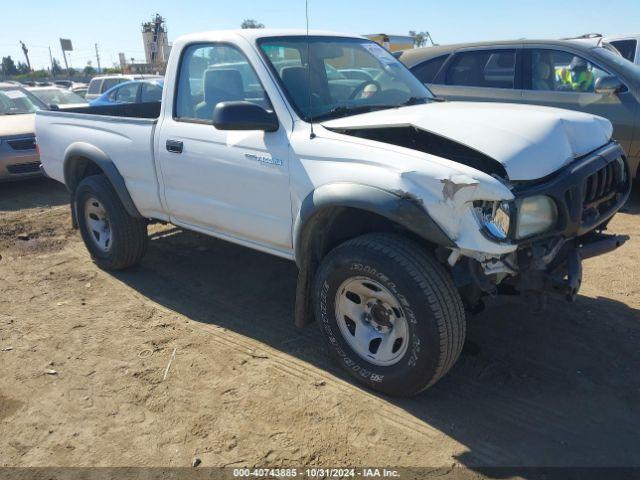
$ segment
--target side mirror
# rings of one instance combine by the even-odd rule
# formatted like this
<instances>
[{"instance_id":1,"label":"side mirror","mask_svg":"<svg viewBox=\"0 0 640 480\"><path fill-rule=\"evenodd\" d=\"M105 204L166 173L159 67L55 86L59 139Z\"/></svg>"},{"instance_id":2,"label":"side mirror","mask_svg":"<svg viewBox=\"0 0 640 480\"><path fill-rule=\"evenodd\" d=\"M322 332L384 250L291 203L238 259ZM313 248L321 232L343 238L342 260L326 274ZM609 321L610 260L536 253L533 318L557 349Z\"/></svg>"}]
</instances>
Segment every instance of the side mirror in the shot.
<instances>
[{"instance_id":1,"label":"side mirror","mask_svg":"<svg viewBox=\"0 0 640 480\"><path fill-rule=\"evenodd\" d=\"M49 104L49 109L53 111L56 111L60 110L59 105L55 104Z\"/></svg>"},{"instance_id":2,"label":"side mirror","mask_svg":"<svg viewBox=\"0 0 640 480\"><path fill-rule=\"evenodd\" d=\"M595 85L594 92L598 94L607 95L612 95L618 92L623 89L624 85L616 76L611 76L610 75L601 77L596 80Z\"/></svg>"},{"instance_id":3,"label":"side mirror","mask_svg":"<svg viewBox=\"0 0 640 480\"><path fill-rule=\"evenodd\" d=\"M220 130L260 130L270 132L276 131L279 127L279 123L275 112L269 112L262 107L254 103L245 101L232 101L218 103L213 112L213 125Z\"/></svg>"}]
</instances>

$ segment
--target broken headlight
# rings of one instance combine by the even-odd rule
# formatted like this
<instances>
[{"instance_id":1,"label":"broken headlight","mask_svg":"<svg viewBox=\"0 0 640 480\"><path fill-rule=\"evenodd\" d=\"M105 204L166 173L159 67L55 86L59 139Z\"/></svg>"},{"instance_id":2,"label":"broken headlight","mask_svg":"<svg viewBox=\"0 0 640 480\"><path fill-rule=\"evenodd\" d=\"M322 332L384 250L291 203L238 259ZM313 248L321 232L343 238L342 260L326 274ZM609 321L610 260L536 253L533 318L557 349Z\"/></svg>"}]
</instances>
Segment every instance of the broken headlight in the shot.
<instances>
[{"instance_id":1,"label":"broken headlight","mask_svg":"<svg viewBox=\"0 0 640 480\"><path fill-rule=\"evenodd\" d=\"M557 220L558 214L556 203L549 196L542 195L525 198L521 203L518 210L518 217L516 227L516 238L520 239L544 232L548 230L554 226Z\"/></svg>"},{"instance_id":2,"label":"broken headlight","mask_svg":"<svg viewBox=\"0 0 640 480\"><path fill-rule=\"evenodd\" d=\"M510 238L521 239L545 232L557 224L558 212L556 204L549 196L539 195L523 199L519 204L505 201L478 201L474 203L476 214L485 230L495 240L505 241Z\"/></svg>"},{"instance_id":3,"label":"broken headlight","mask_svg":"<svg viewBox=\"0 0 640 480\"><path fill-rule=\"evenodd\" d=\"M482 225L491 236L498 240L506 240L511 226L511 214L512 208L509 202L504 201L500 202L486 201L474 202L475 211Z\"/></svg>"}]
</instances>

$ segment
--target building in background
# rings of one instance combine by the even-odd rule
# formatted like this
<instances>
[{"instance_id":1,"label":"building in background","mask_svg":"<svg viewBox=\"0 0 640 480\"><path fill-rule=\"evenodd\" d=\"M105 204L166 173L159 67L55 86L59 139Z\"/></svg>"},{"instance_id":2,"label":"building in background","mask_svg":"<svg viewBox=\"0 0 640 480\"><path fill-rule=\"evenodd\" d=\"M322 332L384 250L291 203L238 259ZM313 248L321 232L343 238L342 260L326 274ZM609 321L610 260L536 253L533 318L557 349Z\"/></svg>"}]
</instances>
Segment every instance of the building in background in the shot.
<instances>
[{"instance_id":1,"label":"building in background","mask_svg":"<svg viewBox=\"0 0 640 480\"><path fill-rule=\"evenodd\" d=\"M401 35L392 35L381 33L379 34L373 34L365 35L365 37L381 45L391 52L413 48L415 41L414 37Z\"/></svg>"},{"instance_id":2,"label":"building in background","mask_svg":"<svg viewBox=\"0 0 640 480\"><path fill-rule=\"evenodd\" d=\"M169 57L170 50L170 46L168 41L167 30L164 18L160 15L156 13L152 20L142 24L142 32L146 62L152 70L164 71Z\"/></svg>"},{"instance_id":3,"label":"building in background","mask_svg":"<svg viewBox=\"0 0 640 480\"><path fill-rule=\"evenodd\" d=\"M143 23L141 28L145 56L144 60L133 58L128 58L124 52L119 53L119 65L120 69L123 74L164 74L171 49L171 46L168 41L167 30L165 20L161 15L155 14L151 21Z\"/></svg>"}]
</instances>

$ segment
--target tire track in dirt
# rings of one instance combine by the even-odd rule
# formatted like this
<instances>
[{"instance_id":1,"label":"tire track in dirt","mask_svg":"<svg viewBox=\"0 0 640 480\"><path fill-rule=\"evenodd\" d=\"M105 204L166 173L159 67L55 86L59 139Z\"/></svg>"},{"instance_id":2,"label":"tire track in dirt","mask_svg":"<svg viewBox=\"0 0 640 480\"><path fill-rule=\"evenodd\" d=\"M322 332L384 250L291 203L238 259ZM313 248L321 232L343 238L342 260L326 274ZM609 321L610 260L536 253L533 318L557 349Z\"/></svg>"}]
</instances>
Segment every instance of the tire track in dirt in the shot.
<instances>
[{"instance_id":1,"label":"tire track in dirt","mask_svg":"<svg viewBox=\"0 0 640 480\"><path fill-rule=\"evenodd\" d=\"M82 243L71 244L68 249L78 261L91 268L96 269L98 275L116 287L119 292L135 301L160 310L172 316L178 315L189 320L191 325L210 334L219 342L237 351L250 355L264 352L273 363L276 369L307 384L321 381L338 396L352 396L358 402L366 402L373 413L390 426L399 426L409 433L414 433L433 440L442 435L440 431L426 424L401 408L390 404L375 394L366 391L321 369L300 360L261 342L250 339L229 329L207 324L189 319L180 313L150 299L131 288L113 276L97 269L90 260ZM193 301L208 305L211 310L216 310L226 317L232 317L238 321L245 321L223 303L194 297L187 292L181 291ZM280 332L284 335L291 336L291 328L281 327ZM306 337L321 342L321 336L317 332ZM253 321L252 327L259 330L261 326L259 321ZM285 340L290 343L296 341L296 337ZM315 324L306 328L315 328ZM298 335L307 335L304 331ZM291 327L296 333L295 327Z\"/></svg>"}]
</instances>

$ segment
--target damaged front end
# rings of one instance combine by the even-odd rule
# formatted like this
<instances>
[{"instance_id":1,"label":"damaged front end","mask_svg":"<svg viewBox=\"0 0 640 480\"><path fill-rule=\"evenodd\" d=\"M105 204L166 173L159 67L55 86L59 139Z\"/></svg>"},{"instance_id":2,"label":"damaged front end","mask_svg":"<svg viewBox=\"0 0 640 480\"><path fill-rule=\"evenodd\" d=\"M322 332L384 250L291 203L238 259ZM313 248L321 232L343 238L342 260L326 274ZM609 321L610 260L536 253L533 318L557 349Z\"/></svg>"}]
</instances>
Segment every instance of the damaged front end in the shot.
<instances>
[{"instance_id":1,"label":"damaged front end","mask_svg":"<svg viewBox=\"0 0 640 480\"><path fill-rule=\"evenodd\" d=\"M628 236L604 234L610 220L626 201L631 189L631 180L624 152L616 142L612 143L576 161L549 177L540 181L515 184L512 189L514 200L507 202L495 202L491 205L475 203L482 234L496 242L507 243L518 246L515 251L499 256L483 257L453 250L448 259L456 282L468 308L473 311L478 309L483 295L535 293L558 293L570 300L575 299L582 281L582 260L612 251L624 244ZM525 229L522 219L527 218Z\"/></svg>"}]
</instances>

